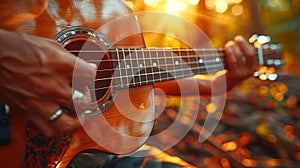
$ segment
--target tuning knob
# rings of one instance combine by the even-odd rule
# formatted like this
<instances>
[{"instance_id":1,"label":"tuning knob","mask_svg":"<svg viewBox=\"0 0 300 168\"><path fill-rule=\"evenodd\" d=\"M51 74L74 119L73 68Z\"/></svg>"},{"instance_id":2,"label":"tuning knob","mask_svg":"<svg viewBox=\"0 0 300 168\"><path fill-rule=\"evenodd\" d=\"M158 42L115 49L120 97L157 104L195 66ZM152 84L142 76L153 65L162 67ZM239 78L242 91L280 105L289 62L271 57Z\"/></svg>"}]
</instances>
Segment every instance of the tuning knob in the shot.
<instances>
[{"instance_id":1,"label":"tuning knob","mask_svg":"<svg viewBox=\"0 0 300 168\"><path fill-rule=\"evenodd\" d=\"M256 72L255 71L254 76L262 80L269 80L273 81L277 79L279 75L275 72L277 68L281 67L284 63L283 62L281 53L282 45L280 44L273 44L271 43L271 39L269 36L258 34L254 34L249 38L249 42L253 44L257 51L258 63L260 66Z\"/></svg>"}]
</instances>

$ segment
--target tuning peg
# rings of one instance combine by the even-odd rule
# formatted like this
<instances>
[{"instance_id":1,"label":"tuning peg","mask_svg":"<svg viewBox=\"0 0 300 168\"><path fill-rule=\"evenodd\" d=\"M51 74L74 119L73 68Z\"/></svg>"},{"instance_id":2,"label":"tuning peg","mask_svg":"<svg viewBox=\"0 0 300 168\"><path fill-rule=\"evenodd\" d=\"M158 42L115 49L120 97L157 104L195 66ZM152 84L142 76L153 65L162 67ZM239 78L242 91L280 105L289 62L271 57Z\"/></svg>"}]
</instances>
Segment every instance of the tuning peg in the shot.
<instances>
[{"instance_id":1,"label":"tuning peg","mask_svg":"<svg viewBox=\"0 0 300 168\"><path fill-rule=\"evenodd\" d=\"M256 47L260 47L260 46L271 42L271 38L269 36L260 34L256 34L252 35L249 39L250 44L251 43Z\"/></svg>"},{"instance_id":2,"label":"tuning peg","mask_svg":"<svg viewBox=\"0 0 300 168\"><path fill-rule=\"evenodd\" d=\"M275 69L281 67L284 63L282 59L282 54L281 56L282 49L282 45L280 44L272 44L271 42L271 38L268 36L260 34L254 34L249 38L249 42L253 44L253 45L256 49L257 53L257 57L258 63L260 66L256 72L253 75L261 80L268 80L273 81L277 79L278 78L278 74L274 72L277 70Z\"/></svg>"}]
</instances>

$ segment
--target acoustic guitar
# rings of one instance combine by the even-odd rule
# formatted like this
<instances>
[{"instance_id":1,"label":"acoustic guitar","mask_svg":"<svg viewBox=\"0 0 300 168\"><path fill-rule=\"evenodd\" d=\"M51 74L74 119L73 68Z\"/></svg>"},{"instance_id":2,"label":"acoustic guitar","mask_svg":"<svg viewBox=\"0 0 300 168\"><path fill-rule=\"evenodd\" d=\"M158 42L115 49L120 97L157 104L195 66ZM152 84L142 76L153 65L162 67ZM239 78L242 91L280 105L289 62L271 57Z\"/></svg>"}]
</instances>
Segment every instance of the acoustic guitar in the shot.
<instances>
[{"instance_id":1,"label":"acoustic guitar","mask_svg":"<svg viewBox=\"0 0 300 168\"><path fill-rule=\"evenodd\" d=\"M122 27L115 26L110 29L102 29L102 32L96 31L101 26L117 17L131 13L131 11L123 2L106 0L89 2L83 1L51 1L40 3L38 7L33 5L28 1L12 2L6 2L7 8L0 11L2 24L1 28L9 30L19 31L53 39L60 43L73 54L84 59L88 62L98 65L97 73L94 85L90 88L93 100L86 115L85 123L83 127L71 133L60 134L52 138L46 138L21 116L14 114L16 110L13 106L10 111L10 143L0 146L0 167L66 167L75 156L80 152L87 149L94 149L113 154L126 154L137 150L149 137L154 124L155 112L153 90L154 83L190 77L196 74L204 74L217 72L226 68L226 62L223 58L224 49L185 49L145 48L144 41L141 34L135 34L127 37L113 44L110 42L115 40L122 31ZM262 65L273 66L278 66L282 65L280 45L269 44L257 49L258 62ZM133 19L130 24L133 29L139 29L137 21Z\"/></svg>"}]
</instances>

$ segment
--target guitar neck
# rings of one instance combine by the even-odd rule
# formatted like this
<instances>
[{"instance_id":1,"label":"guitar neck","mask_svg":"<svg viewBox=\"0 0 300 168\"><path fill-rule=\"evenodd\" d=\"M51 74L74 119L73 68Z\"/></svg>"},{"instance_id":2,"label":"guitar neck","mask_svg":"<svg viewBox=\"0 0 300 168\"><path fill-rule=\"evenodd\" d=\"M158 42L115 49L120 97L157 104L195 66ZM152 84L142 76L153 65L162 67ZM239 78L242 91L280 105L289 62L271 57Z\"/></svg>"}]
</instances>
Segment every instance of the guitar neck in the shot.
<instances>
[{"instance_id":1,"label":"guitar neck","mask_svg":"<svg viewBox=\"0 0 300 168\"><path fill-rule=\"evenodd\" d=\"M224 69L226 63L224 60L224 49L168 49L164 48L158 49L145 48L141 49L119 48L115 49L109 50L114 69L114 87L121 88L131 87L151 84L156 82L160 82L177 79L184 78L192 76L196 74L208 74L217 72Z\"/></svg>"},{"instance_id":2,"label":"guitar neck","mask_svg":"<svg viewBox=\"0 0 300 168\"><path fill-rule=\"evenodd\" d=\"M113 66L99 70L98 73L108 73L112 76L104 79L95 79L98 81L113 80L113 84L112 87L117 88L125 88L146 85L157 82L161 82L183 78L190 77L197 74L213 74L219 71L227 68L227 64L224 58L224 49L222 48L214 49L216 48L208 49L184 49L178 48L174 49L162 48L118 48L114 49L110 49L107 51L92 50L70 51L73 52L95 52L101 55L108 54L110 59L106 60L92 58L88 58L89 62L93 62L97 64L102 63L107 61ZM283 64L281 57L281 45L272 45L265 48L255 48L257 61L260 65L272 66L277 67Z\"/></svg>"}]
</instances>

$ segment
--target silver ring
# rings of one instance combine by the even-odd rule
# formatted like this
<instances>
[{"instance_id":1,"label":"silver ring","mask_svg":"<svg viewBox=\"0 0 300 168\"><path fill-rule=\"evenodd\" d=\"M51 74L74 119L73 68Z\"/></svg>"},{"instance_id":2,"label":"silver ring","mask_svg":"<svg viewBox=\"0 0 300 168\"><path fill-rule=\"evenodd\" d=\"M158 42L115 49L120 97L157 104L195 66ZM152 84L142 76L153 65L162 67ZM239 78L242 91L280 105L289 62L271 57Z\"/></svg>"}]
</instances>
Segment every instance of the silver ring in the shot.
<instances>
[{"instance_id":1,"label":"silver ring","mask_svg":"<svg viewBox=\"0 0 300 168\"><path fill-rule=\"evenodd\" d=\"M63 113L63 109L59 108L54 114L49 117L49 121L51 121L51 122L55 120Z\"/></svg>"},{"instance_id":2,"label":"silver ring","mask_svg":"<svg viewBox=\"0 0 300 168\"><path fill-rule=\"evenodd\" d=\"M72 100L82 99L84 95L83 93L77 90L74 90L72 96Z\"/></svg>"}]
</instances>

